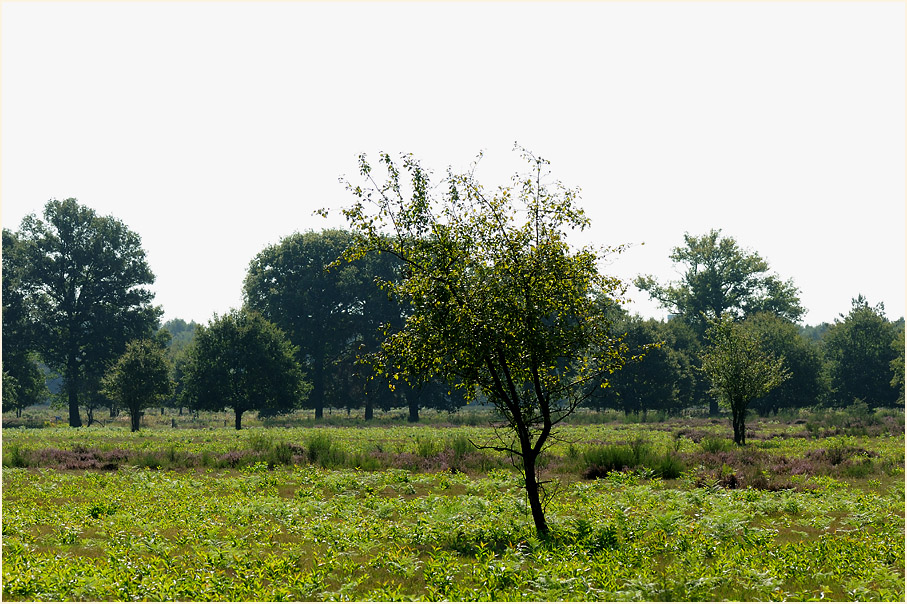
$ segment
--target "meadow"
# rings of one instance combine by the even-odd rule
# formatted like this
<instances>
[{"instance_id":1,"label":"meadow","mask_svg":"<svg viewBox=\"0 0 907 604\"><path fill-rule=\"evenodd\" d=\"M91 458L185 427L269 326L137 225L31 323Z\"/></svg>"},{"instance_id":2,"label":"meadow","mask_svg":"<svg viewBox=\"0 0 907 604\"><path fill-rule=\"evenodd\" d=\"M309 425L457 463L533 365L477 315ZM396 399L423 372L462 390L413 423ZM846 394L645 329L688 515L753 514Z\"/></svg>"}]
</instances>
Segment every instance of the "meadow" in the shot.
<instances>
[{"instance_id":1,"label":"meadow","mask_svg":"<svg viewBox=\"0 0 907 604\"><path fill-rule=\"evenodd\" d=\"M553 534L543 542L535 537L520 478L505 455L473 447L493 439L491 428L438 417L424 425L392 425L390 421L371 427L339 418L317 425L308 417L282 427L260 425L237 432L208 417L208 426L168 428L162 417L137 434L120 425L73 430L61 427L3 429L3 600L480 600L514 601L591 600L904 600L904 413L849 413L828 411L778 419L752 419L746 448L731 444L727 420L692 418L640 423L605 414L585 414L563 429L542 464L550 500L546 511Z\"/></svg>"}]
</instances>

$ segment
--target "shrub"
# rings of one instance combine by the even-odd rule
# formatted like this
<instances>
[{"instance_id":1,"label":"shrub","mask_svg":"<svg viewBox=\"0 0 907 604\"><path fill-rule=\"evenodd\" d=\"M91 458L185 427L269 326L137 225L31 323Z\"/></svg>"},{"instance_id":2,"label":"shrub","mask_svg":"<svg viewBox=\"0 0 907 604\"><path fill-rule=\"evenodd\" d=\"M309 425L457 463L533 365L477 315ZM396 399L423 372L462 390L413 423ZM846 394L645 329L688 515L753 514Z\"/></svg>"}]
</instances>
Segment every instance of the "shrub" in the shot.
<instances>
[{"instance_id":1,"label":"shrub","mask_svg":"<svg viewBox=\"0 0 907 604\"><path fill-rule=\"evenodd\" d=\"M347 457L346 452L334 444L330 436L323 431L318 430L307 439L305 449L307 458L310 463L319 465L324 468L345 466Z\"/></svg>"},{"instance_id":2,"label":"shrub","mask_svg":"<svg viewBox=\"0 0 907 604\"><path fill-rule=\"evenodd\" d=\"M699 444L703 451L707 453L717 453L728 452L734 448L733 442L727 439L715 437L706 437L701 440Z\"/></svg>"}]
</instances>

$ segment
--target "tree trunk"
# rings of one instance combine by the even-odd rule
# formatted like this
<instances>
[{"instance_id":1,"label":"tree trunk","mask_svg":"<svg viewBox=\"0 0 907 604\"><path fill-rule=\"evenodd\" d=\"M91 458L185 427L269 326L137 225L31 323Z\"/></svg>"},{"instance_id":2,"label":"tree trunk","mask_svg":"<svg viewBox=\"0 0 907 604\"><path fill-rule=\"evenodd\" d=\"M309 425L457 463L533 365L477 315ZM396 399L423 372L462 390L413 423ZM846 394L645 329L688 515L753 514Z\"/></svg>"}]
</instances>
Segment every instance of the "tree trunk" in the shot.
<instances>
[{"instance_id":1,"label":"tree trunk","mask_svg":"<svg viewBox=\"0 0 907 604\"><path fill-rule=\"evenodd\" d=\"M240 409L236 409L235 412L235 429L237 430L241 430L241 419L243 412L244 411Z\"/></svg>"},{"instance_id":2,"label":"tree trunk","mask_svg":"<svg viewBox=\"0 0 907 604\"><path fill-rule=\"evenodd\" d=\"M413 394L408 397L408 404L409 412L407 420L411 423L415 423L419 421L419 405L418 398Z\"/></svg>"},{"instance_id":3,"label":"tree trunk","mask_svg":"<svg viewBox=\"0 0 907 604\"><path fill-rule=\"evenodd\" d=\"M544 515L544 511L541 503L539 486L536 474L536 457L531 451L527 452L524 448L523 455L523 465L527 497L538 537L543 539L548 536L549 530Z\"/></svg>"},{"instance_id":4,"label":"tree trunk","mask_svg":"<svg viewBox=\"0 0 907 604\"><path fill-rule=\"evenodd\" d=\"M16 416L17 418L21 418L22 409L21 407L17 407L16 410Z\"/></svg>"},{"instance_id":5,"label":"tree trunk","mask_svg":"<svg viewBox=\"0 0 907 604\"><path fill-rule=\"evenodd\" d=\"M742 446L745 445L745 418L746 410L738 404L732 404L732 419L734 434L734 442L738 445Z\"/></svg>"},{"instance_id":6,"label":"tree trunk","mask_svg":"<svg viewBox=\"0 0 907 604\"><path fill-rule=\"evenodd\" d=\"M115 405L111 405L109 408L110 416L110 418L115 418L119 415L118 414L119 411Z\"/></svg>"},{"instance_id":7,"label":"tree trunk","mask_svg":"<svg viewBox=\"0 0 907 604\"><path fill-rule=\"evenodd\" d=\"M315 410L315 418L319 419L323 418L324 402L324 391L325 389L323 371L323 367L316 367L315 371L313 371L312 380L312 389L309 399L313 405Z\"/></svg>"},{"instance_id":8,"label":"tree trunk","mask_svg":"<svg viewBox=\"0 0 907 604\"><path fill-rule=\"evenodd\" d=\"M130 411L131 428L131 432L135 432L139 431L140 427L140 422L142 413L139 409L135 411Z\"/></svg>"},{"instance_id":9,"label":"tree trunk","mask_svg":"<svg viewBox=\"0 0 907 604\"><path fill-rule=\"evenodd\" d=\"M365 403L364 418L367 422L373 419L373 402L368 398Z\"/></svg>"},{"instance_id":10,"label":"tree trunk","mask_svg":"<svg viewBox=\"0 0 907 604\"><path fill-rule=\"evenodd\" d=\"M78 378L78 363L74 354L70 354L67 363L66 387L68 399L69 415L69 423L70 427L82 427L82 423L79 411L78 394L79 387Z\"/></svg>"},{"instance_id":11,"label":"tree trunk","mask_svg":"<svg viewBox=\"0 0 907 604\"><path fill-rule=\"evenodd\" d=\"M711 398L709 402L709 417L715 417L719 415L719 406L718 402L715 398Z\"/></svg>"}]
</instances>

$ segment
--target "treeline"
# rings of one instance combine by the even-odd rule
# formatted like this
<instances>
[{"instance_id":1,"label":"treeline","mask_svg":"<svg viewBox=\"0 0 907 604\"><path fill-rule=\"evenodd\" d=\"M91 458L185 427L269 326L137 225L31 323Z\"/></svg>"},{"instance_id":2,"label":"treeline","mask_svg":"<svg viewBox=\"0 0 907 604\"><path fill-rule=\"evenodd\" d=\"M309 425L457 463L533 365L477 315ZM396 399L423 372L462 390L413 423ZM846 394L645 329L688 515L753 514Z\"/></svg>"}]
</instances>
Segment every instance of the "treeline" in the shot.
<instances>
[{"instance_id":1,"label":"treeline","mask_svg":"<svg viewBox=\"0 0 907 604\"><path fill-rule=\"evenodd\" d=\"M42 219L28 215L17 232L3 229L3 410L17 412L48 399L47 377L62 377L61 402L68 408L70 426L81 426L83 410L90 425L100 409L131 414L135 430L144 408L155 406L199 411L233 409L238 429L247 410L268 416L308 407L320 418L325 409L363 409L367 421L376 409L409 408L409 421L417 421L421 407L454 411L466 402L456 385L430 379L409 385L390 367L377 368L367 361L379 351L387 335L399 331L416 300L395 300L382 285L396 280L408 269L390 255L343 259L353 236L344 230L296 233L261 251L250 263L243 286L244 306L201 325L176 319L161 325L162 308L153 305L148 286L154 281L138 236L114 217L102 217L73 199L48 202ZM803 327L797 324L804 312L792 280L781 281L758 254L740 248L734 239L714 230L702 236L688 236L670 256L683 276L672 284L641 276L634 282L672 313L666 322L632 316L612 300L604 299L612 335L622 336L629 359L585 405L595 409L620 409L628 414L673 413L699 407L715 415L720 409L701 368L709 321L730 316L757 336L765 349L783 360L790 377L770 393L750 403L750 409L765 414L804 407L866 404L869 408L904 405L904 320L888 321L883 308L858 295L850 309L831 324Z\"/></svg>"}]
</instances>

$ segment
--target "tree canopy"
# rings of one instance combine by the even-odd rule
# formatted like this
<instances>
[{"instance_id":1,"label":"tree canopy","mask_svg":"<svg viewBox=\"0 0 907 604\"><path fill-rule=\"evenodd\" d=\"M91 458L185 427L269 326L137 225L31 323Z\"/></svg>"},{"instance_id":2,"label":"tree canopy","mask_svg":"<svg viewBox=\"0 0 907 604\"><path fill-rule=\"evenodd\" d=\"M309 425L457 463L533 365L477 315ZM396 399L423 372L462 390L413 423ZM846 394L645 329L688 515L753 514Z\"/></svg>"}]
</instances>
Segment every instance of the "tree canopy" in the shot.
<instances>
[{"instance_id":1,"label":"tree canopy","mask_svg":"<svg viewBox=\"0 0 907 604\"><path fill-rule=\"evenodd\" d=\"M99 216L91 209L71 198L62 201L52 200L45 205L43 220L32 214L24 218L18 235L24 246L25 269L21 278L21 289L27 305L36 348L44 362L63 376L69 407L70 426L82 426L79 410L80 397L93 396L100 388L100 381L109 366L124 350L128 341L149 336L157 326L162 310L151 305L153 294L146 286L154 282L154 277L147 263L139 236L114 217Z\"/></svg>"},{"instance_id":2,"label":"tree canopy","mask_svg":"<svg viewBox=\"0 0 907 604\"><path fill-rule=\"evenodd\" d=\"M825 353L828 360L831 385L839 401L849 405L858 400L867 403L870 407L894 405L898 397L897 382L893 383L892 363L899 355L893 344L897 337L898 328L885 317L883 304L871 306L864 296L859 295L852 302L852 308L846 316L842 314L828 330L823 340Z\"/></svg>"},{"instance_id":3,"label":"tree canopy","mask_svg":"<svg viewBox=\"0 0 907 604\"><path fill-rule=\"evenodd\" d=\"M559 184L547 185L546 161L523 152L533 171L489 195L471 173L455 174L450 171L442 184L434 185L429 174L412 155L403 155L401 168L388 154L380 154L379 165L385 170L385 181L379 184L365 155L359 157L363 185L347 185L356 202L343 211L357 236L345 258L351 262L373 252L395 256L403 266L400 278L380 283L410 310L400 331L387 333L377 360L383 372L403 376L415 384L429 376L441 376L449 384L455 384L471 399L480 393L497 407L510 428L499 432L498 447L520 460L535 527L540 536L548 532L540 497L536 462L552 435L552 429L607 380L608 375L622 366L625 347L609 333L609 320L595 299L596 294L616 301L623 292L621 282L598 273L598 260L609 250L571 249L566 239L568 230L583 229L590 223L577 204L577 192Z\"/></svg>"},{"instance_id":4,"label":"tree canopy","mask_svg":"<svg viewBox=\"0 0 907 604\"><path fill-rule=\"evenodd\" d=\"M790 377L790 373L785 369L783 357L778 358L763 348L759 338L750 327L734 321L727 316L711 322L707 335L710 344L702 356L702 370L711 381L715 394L731 410L735 444L745 445L745 419L750 401L766 394Z\"/></svg>"},{"instance_id":5,"label":"tree canopy","mask_svg":"<svg viewBox=\"0 0 907 604\"><path fill-rule=\"evenodd\" d=\"M173 384L170 376L171 368L165 353L160 343L147 339L129 341L124 353L109 370L103 380L103 386L106 394L125 408L130 415L132 432L138 431L143 410L154 405L161 400L170 395L173 390Z\"/></svg>"},{"instance_id":6,"label":"tree canopy","mask_svg":"<svg viewBox=\"0 0 907 604\"><path fill-rule=\"evenodd\" d=\"M759 254L741 249L734 237L722 237L720 228L702 236L684 235L685 245L674 248L670 257L672 261L685 266L682 279L661 285L651 276L640 276L633 282L664 307L679 315L702 335L711 320L723 318L726 314L738 320L759 312L769 312L795 322L805 313L799 302L799 293L792 280L782 281L777 275L769 273L769 265Z\"/></svg>"},{"instance_id":7,"label":"tree canopy","mask_svg":"<svg viewBox=\"0 0 907 604\"><path fill-rule=\"evenodd\" d=\"M220 317L215 316L207 326L198 326L194 340L188 349L184 368L184 384L181 401L191 408L219 411L229 408L235 412L235 429L241 429L241 419L245 412L254 410L267 415L289 412L299 407L310 389L296 360L295 349L280 329L256 312L240 308Z\"/></svg>"}]
</instances>

